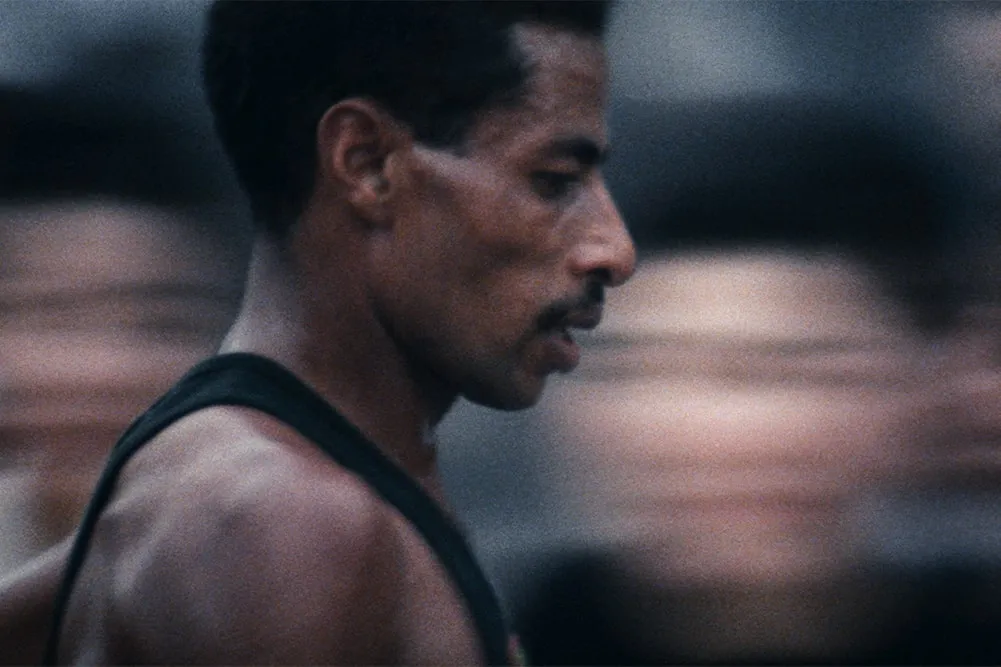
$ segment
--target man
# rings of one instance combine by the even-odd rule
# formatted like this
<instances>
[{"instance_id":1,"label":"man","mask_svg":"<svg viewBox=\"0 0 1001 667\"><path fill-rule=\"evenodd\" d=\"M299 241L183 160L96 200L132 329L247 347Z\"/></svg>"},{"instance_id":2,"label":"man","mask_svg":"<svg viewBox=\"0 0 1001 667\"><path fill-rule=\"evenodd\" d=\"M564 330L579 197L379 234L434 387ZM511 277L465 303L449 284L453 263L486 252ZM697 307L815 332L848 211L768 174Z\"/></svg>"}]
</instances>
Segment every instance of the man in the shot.
<instances>
[{"instance_id":1,"label":"man","mask_svg":"<svg viewBox=\"0 0 1001 667\"><path fill-rule=\"evenodd\" d=\"M218 130L259 223L242 310L217 356L191 373L128 433L82 527L60 602L49 658L88 663L468 664L507 661L503 624L488 586L442 508L432 432L458 395L504 410L536 403L549 373L570 371L580 358L570 330L595 326L600 318L603 288L624 282L633 271L634 249L597 169L604 152L605 63L600 39L606 7L596 3L222 3L211 10L205 47L205 81ZM139 433L153 438L130 460Z\"/></svg>"}]
</instances>

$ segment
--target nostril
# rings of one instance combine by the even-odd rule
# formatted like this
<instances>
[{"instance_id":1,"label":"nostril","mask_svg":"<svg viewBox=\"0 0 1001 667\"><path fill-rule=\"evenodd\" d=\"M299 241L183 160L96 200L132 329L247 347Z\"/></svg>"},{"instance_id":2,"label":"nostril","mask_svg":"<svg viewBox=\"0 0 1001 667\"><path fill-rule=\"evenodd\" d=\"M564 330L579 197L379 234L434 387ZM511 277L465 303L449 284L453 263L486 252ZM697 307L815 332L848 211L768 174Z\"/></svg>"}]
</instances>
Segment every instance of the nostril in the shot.
<instances>
[{"instance_id":1,"label":"nostril","mask_svg":"<svg viewBox=\"0 0 1001 667\"><path fill-rule=\"evenodd\" d=\"M606 270L601 270L595 272L592 276L593 279L589 282L586 289L588 302L597 306L603 305L605 300L605 286L610 284L611 278L611 274Z\"/></svg>"},{"instance_id":2,"label":"nostril","mask_svg":"<svg viewBox=\"0 0 1001 667\"><path fill-rule=\"evenodd\" d=\"M592 281L589 282L588 289L588 297L592 300L598 302L603 302L604 287L613 283L613 276L611 270L604 268L591 271Z\"/></svg>"}]
</instances>

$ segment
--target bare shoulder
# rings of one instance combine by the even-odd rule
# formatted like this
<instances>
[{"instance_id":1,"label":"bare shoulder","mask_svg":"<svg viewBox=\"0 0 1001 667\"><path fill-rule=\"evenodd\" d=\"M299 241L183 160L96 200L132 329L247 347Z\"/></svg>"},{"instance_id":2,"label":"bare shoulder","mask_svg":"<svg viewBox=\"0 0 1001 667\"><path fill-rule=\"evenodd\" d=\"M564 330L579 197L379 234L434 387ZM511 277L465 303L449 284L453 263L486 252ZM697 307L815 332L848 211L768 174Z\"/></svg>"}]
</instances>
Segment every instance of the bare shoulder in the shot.
<instances>
[{"instance_id":1,"label":"bare shoulder","mask_svg":"<svg viewBox=\"0 0 1001 667\"><path fill-rule=\"evenodd\" d=\"M399 596L399 547L394 525L385 504L359 479L328 461L317 448L277 423L250 411L228 408L207 410L178 423L141 451L122 477L118 498L109 508L93 547L113 559L116 616L125 624L135 646L148 647L152 654L128 656L136 660L155 658L175 662L222 661L232 663L288 662L373 664L393 660L394 600Z\"/></svg>"}]
</instances>

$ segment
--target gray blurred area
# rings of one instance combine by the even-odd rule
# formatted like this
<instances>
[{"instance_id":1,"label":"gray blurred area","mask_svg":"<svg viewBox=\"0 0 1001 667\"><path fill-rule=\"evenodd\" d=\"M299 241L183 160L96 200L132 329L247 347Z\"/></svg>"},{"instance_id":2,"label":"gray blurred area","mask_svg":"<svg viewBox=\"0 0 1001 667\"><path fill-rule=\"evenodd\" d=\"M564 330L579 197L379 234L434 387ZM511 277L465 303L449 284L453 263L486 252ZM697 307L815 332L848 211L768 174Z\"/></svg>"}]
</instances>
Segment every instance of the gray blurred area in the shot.
<instances>
[{"instance_id":1,"label":"gray blurred area","mask_svg":"<svg viewBox=\"0 0 1001 667\"><path fill-rule=\"evenodd\" d=\"M124 428L191 365L214 351L236 309L249 240L243 206L213 138L198 84L197 51L204 4L184 3L86 2L9 2L0 6L0 439L0 570L17 565L65 536L76 525L110 447Z\"/></svg>"},{"instance_id":2,"label":"gray blurred area","mask_svg":"<svg viewBox=\"0 0 1001 667\"><path fill-rule=\"evenodd\" d=\"M212 129L210 115L201 89L198 59L206 2L199 0L180 0L176 2L132 2L128 0L71 0L67 2L8 2L0 7L0 88L52 96L67 104L79 105L87 114L164 123L169 139L176 139L206 181L206 201L199 203L199 219L206 225L246 234L250 229L243 202Z\"/></svg>"},{"instance_id":3,"label":"gray blurred area","mask_svg":"<svg viewBox=\"0 0 1001 667\"><path fill-rule=\"evenodd\" d=\"M909 341L885 375L906 374L920 390L883 412L906 412L905 427L865 412L877 399L859 390L840 402L789 397L778 404L749 401L746 415L721 399L712 413L729 431L684 401L707 387L665 382L646 394L627 386L614 399L572 378L557 378L542 405L523 413L495 413L461 402L437 433L449 495L510 610L515 614L571 553L611 553L639 513L602 511L631 505L602 485L622 472L624 458L636 465L619 489L674 459L670 446L637 449L636 442L682 441L679 423L702 423L704 439L727 451L754 425L815 427L817 413L842 433L882 429L908 433L902 454L868 431L856 455L891 463L877 486L852 487L848 526L816 538L852 542L854 559L910 572L972 565L989 571L976 585L996 592L1001 563L1001 388L1001 120L1001 4L976 2L840 2L628 0L618 4L607 41L612 71L610 184L645 256L653 257L648 241L684 192L756 169L752 159L737 158L743 137L765 136L783 153L783 131L806 118L853 118L904 137L918 163L939 160L942 190L950 189L948 225L936 250L936 275L902 276L913 289L926 289L942 314L941 327L914 335L905 325L887 327ZM150 244L136 229L169 236L179 259L149 266L145 280L198 286L175 306L183 322L192 308L215 315L197 320L199 334L135 394L137 402L153 396L193 358L208 352L234 306L250 232L245 209L216 143L199 86L197 52L205 1L68 0L37 2L11 0L0 4L0 122L5 122L4 94L17 101L9 108L66 108L80 125L119 117L123 127L148 127L176 149L172 156L200 174L190 196L163 192L120 201L114 193L157 191L147 184L120 186L91 181L72 192L78 207L21 206L14 173L0 166L0 233L9 252L0 259L0 291L15 295L27 289L4 274L45 249L24 230L40 217L100 216L109 226L130 217L142 223L106 232ZM27 557L67 526L102 450L15 419L18 392L38 397L45 393L9 379L45 376L45 364L19 352L27 340L75 349L83 344L55 336L64 320L19 316L4 303L0 364L0 535L0 570ZM678 284L662 298L623 297L624 307L671 320L672 332L698 325L715 337L748 312L770 312L769 329L780 339L816 304L801 294L843 294L815 320L867 327L891 310L850 262L806 262L777 252L746 264L730 255L718 263L679 254L677 264L652 283L637 280L652 294L664 284ZM743 538L761 547L756 562L791 577L797 558L769 560L768 536L746 521L715 517L720 544ZM650 589L671 559L647 547L646 557L618 569L643 572ZM579 431L600 410L610 410L604 449L585 444L602 424ZM60 497L58 458L88 472ZM141 163L137 150L94 164L93 172ZM856 463L834 444L824 449L835 472ZM102 332L87 345L122 348L122 329ZM645 483L648 488L680 488L685 480L666 474ZM37 527L39 511L62 517L44 536ZM700 351L683 363L709 368L720 359ZM749 287L728 292L740 279L715 283L738 266ZM706 294L732 299L710 318ZM864 355L850 373L889 362ZM596 335L584 351L607 363ZM700 300L685 291L703 280L709 285ZM611 365L635 363L641 345ZM982 619L995 619L998 605L985 602ZM143 132L130 130L122 141L142 144ZM113 430L127 420L120 414L100 428ZM652 535L666 526L643 514ZM0 151L11 142L0 124ZM100 243L87 241L99 265ZM49 293L67 293L67 285L49 285ZM141 344L165 340L155 332ZM192 185L179 178L177 192Z\"/></svg>"}]
</instances>

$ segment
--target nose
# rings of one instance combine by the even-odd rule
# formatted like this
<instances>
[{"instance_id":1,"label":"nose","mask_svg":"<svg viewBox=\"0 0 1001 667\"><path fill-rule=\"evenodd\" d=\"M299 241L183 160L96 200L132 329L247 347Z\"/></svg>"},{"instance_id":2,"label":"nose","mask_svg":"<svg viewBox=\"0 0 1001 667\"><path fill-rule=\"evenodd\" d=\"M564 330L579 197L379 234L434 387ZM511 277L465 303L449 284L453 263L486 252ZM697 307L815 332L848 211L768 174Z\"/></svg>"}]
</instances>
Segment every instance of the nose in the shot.
<instances>
[{"instance_id":1,"label":"nose","mask_svg":"<svg viewBox=\"0 0 1001 667\"><path fill-rule=\"evenodd\" d=\"M580 240L572 256L572 269L576 274L598 276L608 287L616 287L626 282L634 273L636 261L636 251L633 241L619 212L605 185L602 181L597 189L595 205L591 212L591 220L583 226L587 231Z\"/></svg>"}]
</instances>

